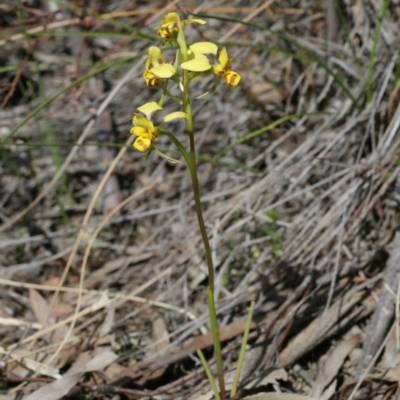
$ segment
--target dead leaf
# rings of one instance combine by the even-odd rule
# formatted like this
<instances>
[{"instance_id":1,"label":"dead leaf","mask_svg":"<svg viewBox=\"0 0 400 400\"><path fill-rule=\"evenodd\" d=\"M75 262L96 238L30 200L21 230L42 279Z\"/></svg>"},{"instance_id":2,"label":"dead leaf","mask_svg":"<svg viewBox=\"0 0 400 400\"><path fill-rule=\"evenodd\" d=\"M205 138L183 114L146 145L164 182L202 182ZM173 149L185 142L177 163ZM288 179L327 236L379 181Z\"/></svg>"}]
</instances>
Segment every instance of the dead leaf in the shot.
<instances>
[{"instance_id":1,"label":"dead leaf","mask_svg":"<svg viewBox=\"0 0 400 400\"><path fill-rule=\"evenodd\" d=\"M255 387L265 386L269 384L278 384L278 380L287 381L288 379L288 375L287 371L283 368L278 369L272 371L272 372L268 374L264 377L255 379L248 384L246 385L246 389L252 388Z\"/></svg>"},{"instance_id":2,"label":"dead leaf","mask_svg":"<svg viewBox=\"0 0 400 400\"><path fill-rule=\"evenodd\" d=\"M86 372L90 372L98 370L102 370L115 361L118 357L115 353L108 348L101 348L97 347L95 353L97 353L94 358L93 358L86 364L85 369ZM96 351L99 350L101 351Z\"/></svg>"},{"instance_id":3,"label":"dead leaf","mask_svg":"<svg viewBox=\"0 0 400 400\"><path fill-rule=\"evenodd\" d=\"M93 355L91 351L85 351L78 354L78 355L66 373L66 375L72 375L76 374L80 372L85 372L86 366L86 365L93 357Z\"/></svg>"},{"instance_id":4,"label":"dead leaf","mask_svg":"<svg viewBox=\"0 0 400 400\"><path fill-rule=\"evenodd\" d=\"M34 289L30 289L29 294L31 305L36 318L41 323L43 327L48 326L55 322L55 317L52 311L50 312L49 305L47 301L39 292ZM68 330L67 326L60 326L55 330L51 336L51 342L56 343L62 341L66 334Z\"/></svg>"},{"instance_id":5,"label":"dead leaf","mask_svg":"<svg viewBox=\"0 0 400 400\"><path fill-rule=\"evenodd\" d=\"M381 361L379 364L379 368L384 369L393 369L397 367L399 362L399 356L397 350L396 335L396 331L393 329L389 338L386 344L383 356Z\"/></svg>"},{"instance_id":6,"label":"dead leaf","mask_svg":"<svg viewBox=\"0 0 400 400\"><path fill-rule=\"evenodd\" d=\"M25 400L57 400L68 394L72 387L74 387L79 381L83 375L82 373L69 376L65 376L61 379L55 381L40 388L26 397Z\"/></svg>"},{"instance_id":7,"label":"dead leaf","mask_svg":"<svg viewBox=\"0 0 400 400\"><path fill-rule=\"evenodd\" d=\"M98 370L102 370L107 366L115 361L119 357L108 348L96 348L100 349L95 357L91 357L87 362L82 362L82 360L88 358L86 353L78 363L69 370L69 372L60 379L55 381L40 388L26 397L26 400L58 400L67 394L80 380L83 376L85 372L92 372ZM70 374L71 370L74 373Z\"/></svg>"},{"instance_id":8,"label":"dead leaf","mask_svg":"<svg viewBox=\"0 0 400 400\"><path fill-rule=\"evenodd\" d=\"M80 372L90 372L98 370L102 370L115 361L118 357L115 353L111 351L109 347L97 347L94 352L88 351L80 353L76 360L67 372L67 375L71 375L76 374Z\"/></svg>"},{"instance_id":9,"label":"dead leaf","mask_svg":"<svg viewBox=\"0 0 400 400\"><path fill-rule=\"evenodd\" d=\"M31 306L34 314L38 322L39 322L44 326L49 323L49 306L46 299L42 297L40 293L36 290L34 289L30 289L29 292L29 297Z\"/></svg>"},{"instance_id":10,"label":"dead leaf","mask_svg":"<svg viewBox=\"0 0 400 400\"><path fill-rule=\"evenodd\" d=\"M119 183L116 175L112 174L107 180L103 190L104 199L103 208L105 214L108 214L121 203L123 199L123 195L120 189Z\"/></svg>"},{"instance_id":11,"label":"dead leaf","mask_svg":"<svg viewBox=\"0 0 400 400\"><path fill-rule=\"evenodd\" d=\"M336 392L337 379L335 379L326 389L318 400L329 400Z\"/></svg>"},{"instance_id":12,"label":"dead leaf","mask_svg":"<svg viewBox=\"0 0 400 400\"><path fill-rule=\"evenodd\" d=\"M345 360L349 354L359 343L361 339L360 335L358 334L353 335L347 340L341 341L333 350L330 354L322 357L319 363L318 374L313 388L310 394L314 399L320 399L325 387L327 387L337 375Z\"/></svg>"},{"instance_id":13,"label":"dead leaf","mask_svg":"<svg viewBox=\"0 0 400 400\"><path fill-rule=\"evenodd\" d=\"M71 306L67 304L63 303L57 303L52 307L52 311L55 317L58 318L65 317L72 314L73 310Z\"/></svg>"},{"instance_id":14,"label":"dead leaf","mask_svg":"<svg viewBox=\"0 0 400 400\"><path fill-rule=\"evenodd\" d=\"M115 362L111 364L105 369L105 371L108 377L110 377L111 380L114 380L117 376L121 376L125 373L128 368L128 367L123 366Z\"/></svg>"},{"instance_id":15,"label":"dead leaf","mask_svg":"<svg viewBox=\"0 0 400 400\"><path fill-rule=\"evenodd\" d=\"M157 316L153 321L153 325L152 323L153 329L153 339L155 346L152 348L158 353L161 355L168 346L169 345L168 332L166 324L162 316Z\"/></svg>"},{"instance_id":16,"label":"dead leaf","mask_svg":"<svg viewBox=\"0 0 400 400\"><path fill-rule=\"evenodd\" d=\"M153 321L153 334L152 334L154 346L151 349L151 353L149 356L157 355L162 356L167 349L169 345L168 332L166 324L162 316L157 316ZM163 367L158 369L148 377L145 378L145 380L156 379L162 376L166 372L167 367Z\"/></svg>"}]
</instances>

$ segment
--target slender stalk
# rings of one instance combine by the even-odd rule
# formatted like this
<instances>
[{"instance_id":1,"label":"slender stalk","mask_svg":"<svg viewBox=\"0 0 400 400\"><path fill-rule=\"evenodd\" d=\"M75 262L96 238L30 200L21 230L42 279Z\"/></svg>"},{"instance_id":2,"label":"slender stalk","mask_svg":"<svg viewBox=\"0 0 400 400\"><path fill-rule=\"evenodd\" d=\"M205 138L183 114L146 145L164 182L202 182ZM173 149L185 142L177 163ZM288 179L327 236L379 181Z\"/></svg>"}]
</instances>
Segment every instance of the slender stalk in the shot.
<instances>
[{"instance_id":1,"label":"slender stalk","mask_svg":"<svg viewBox=\"0 0 400 400\"><path fill-rule=\"evenodd\" d=\"M209 242L201 206L199 185L197 171L196 160L194 150L194 135L189 133L190 137L190 154L191 162L190 173L191 177L194 196L196 213L204 247L208 269L208 285L214 294L214 267L212 257L211 247Z\"/></svg>"},{"instance_id":2,"label":"slender stalk","mask_svg":"<svg viewBox=\"0 0 400 400\"><path fill-rule=\"evenodd\" d=\"M194 195L196 213L204 247L206 256L208 271L208 285L214 294L214 268L211 249L208 237L202 212L200 197L200 191L198 179L195 146L193 121L189 93L189 85L190 79L188 71L184 69L183 74L183 84L184 88L183 95L183 111L187 114L188 118L186 122L189 135L190 145L190 165L188 165L190 172Z\"/></svg>"},{"instance_id":3,"label":"slender stalk","mask_svg":"<svg viewBox=\"0 0 400 400\"><path fill-rule=\"evenodd\" d=\"M218 323L215 306L214 295L214 268L211 249L204 220L201 206L200 193L197 170L193 125L190 102L187 85L188 81L187 71L184 71L184 87L183 104L184 110L188 116L187 125L189 131L190 149L189 155L190 161L188 165L192 182L195 204L195 209L201 234L205 251L208 269L208 281L207 296L212 335L217 366L217 372L220 389L221 400L225 400L226 396L224 380L223 366Z\"/></svg>"},{"instance_id":4,"label":"slender stalk","mask_svg":"<svg viewBox=\"0 0 400 400\"><path fill-rule=\"evenodd\" d=\"M189 85L191 78L188 70L183 70L182 77L183 91L182 96L183 110L188 117L186 123L189 135L190 147L189 156L187 161L190 172L194 196L196 213L201 234L206 256L208 271L208 281L207 296L212 335L217 367L217 371L221 400L226 400L226 395L224 379L223 366L218 321L216 313L214 295L214 268L211 249L203 216L200 198L200 189L198 179L195 146L193 120L189 94ZM177 40L181 50L183 61L188 61L188 52L185 38L183 32L183 26L178 18L178 25L179 31Z\"/></svg>"}]
</instances>

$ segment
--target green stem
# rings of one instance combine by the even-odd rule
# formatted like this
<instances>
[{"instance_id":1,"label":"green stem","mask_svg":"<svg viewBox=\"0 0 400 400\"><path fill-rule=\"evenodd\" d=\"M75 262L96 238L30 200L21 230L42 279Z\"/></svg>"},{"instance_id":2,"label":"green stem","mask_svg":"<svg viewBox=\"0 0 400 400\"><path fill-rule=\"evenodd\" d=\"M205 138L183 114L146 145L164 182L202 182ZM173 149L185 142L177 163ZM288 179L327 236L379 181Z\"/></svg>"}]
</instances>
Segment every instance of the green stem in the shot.
<instances>
[{"instance_id":1,"label":"green stem","mask_svg":"<svg viewBox=\"0 0 400 400\"><path fill-rule=\"evenodd\" d=\"M212 257L211 247L209 242L201 206L200 193L197 171L196 160L194 149L194 135L189 132L190 140L190 157L191 165L189 168L191 177L194 196L196 213L201 234L204 246L208 269L208 285L214 294L214 267Z\"/></svg>"},{"instance_id":2,"label":"green stem","mask_svg":"<svg viewBox=\"0 0 400 400\"><path fill-rule=\"evenodd\" d=\"M215 307L214 290L214 268L211 249L203 216L200 197L200 191L197 168L195 146L193 120L189 94L189 85L191 78L187 70L183 70L182 76L183 84L182 102L183 110L187 116L186 124L189 135L190 146L188 167L190 172L194 196L196 213L201 234L206 256L208 271L208 282L207 295L208 305L214 349L217 367L217 371L221 400L226 400L226 395L224 379L223 366L218 321ZM183 61L187 61L188 57L188 52L181 22L178 19L178 25L179 31L177 40L182 54Z\"/></svg>"},{"instance_id":3,"label":"green stem","mask_svg":"<svg viewBox=\"0 0 400 400\"><path fill-rule=\"evenodd\" d=\"M198 181L197 164L196 159L195 146L193 122L189 93L189 84L190 80L188 71L184 70L183 73L183 84L184 88L183 95L183 111L187 114L188 118L186 122L189 135L190 147L190 164L188 164L193 188L196 212L199 226L204 246L208 269L208 285L214 294L214 267L212 257L211 247L209 242L201 206L199 182Z\"/></svg>"}]
</instances>

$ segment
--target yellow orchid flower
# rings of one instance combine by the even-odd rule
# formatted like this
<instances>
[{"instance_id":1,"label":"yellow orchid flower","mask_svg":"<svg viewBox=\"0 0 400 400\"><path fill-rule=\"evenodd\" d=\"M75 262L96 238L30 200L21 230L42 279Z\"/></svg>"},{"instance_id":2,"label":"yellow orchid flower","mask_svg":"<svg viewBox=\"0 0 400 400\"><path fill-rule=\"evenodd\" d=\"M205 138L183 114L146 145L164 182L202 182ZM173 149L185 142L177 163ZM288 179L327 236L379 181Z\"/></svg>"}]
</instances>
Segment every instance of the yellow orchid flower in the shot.
<instances>
[{"instance_id":1,"label":"yellow orchid flower","mask_svg":"<svg viewBox=\"0 0 400 400\"><path fill-rule=\"evenodd\" d=\"M213 65L213 73L218 76L224 79L224 80L227 85L232 87L237 86L241 79L241 76L237 72L230 70L230 68L232 61L228 56L227 52L226 47L223 47L220 53L219 58L219 64Z\"/></svg>"},{"instance_id":2,"label":"yellow orchid flower","mask_svg":"<svg viewBox=\"0 0 400 400\"><path fill-rule=\"evenodd\" d=\"M176 40L178 35L178 29L179 31L178 25L179 17L176 12L172 12L165 15L157 31L158 35L166 40ZM202 24L206 24L207 22L201 19L186 19L181 22L184 29L188 24L195 23Z\"/></svg>"},{"instance_id":3,"label":"yellow orchid flower","mask_svg":"<svg viewBox=\"0 0 400 400\"><path fill-rule=\"evenodd\" d=\"M134 126L129 132L139 137L135 141L133 147L139 151L144 152L148 150L153 142L157 139L157 131L154 126L152 122L145 117L139 114L135 114L132 121Z\"/></svg>"},{"instance_id":4,"label":"yellow orchid flower","mask_svg":"<svg viewBox=\"0 0 400 400\"><path fill-rule=\"evenodd\" d=\"M155 102L149 102L138 108L145 116L138 114L134 114L133 121L132 121L134 126L130 129L130 133L138 136L133 145L133 147L139 151L144 152L152 148L158 136L159 130L164 123L167 122L182 118L188 118L184 112L174 112L167 115L159 126L154 126L154 125L150 118L155 111L163 109Z\"/></svg>"},{"instance_id":5,"label":"yellow orchid flower","mask_svg":"<svg viewBox=\"0 0 400 400\"><path fill-rule=\"evenodd\" d=\"M149 57L146 62L146 69L143 75L147 86L154 86L159 83L160 79L169 78L175 74L175 69L173 65L166 63L159 48L155 46L151 46L149 49Z\"/></svg>"},{"instance_id":6,"label":"yellow orchid flower","mask_svg":"<svg viewBox=\"0 0 400 400\"><path fill-rule=\"evenodd\" d=\"M182 63L181 66L184 69L197 72L203 72L208 70L212 67L210 63L205 54L211 54L216 55L218 49L217 45L211 42L200 42L190 45L189 48L188 55L190 60Z\"/></svg>"},{"instance_id":7,"label":"yellow orchid flower","mask_svg":"<svg viewBox=\"0 0 400 400\"><path fill-rule=\"evenodd\" d=\"M132 121L134 126L130 131L131 134L138 136L134 143L133 147L139 151L144 152L148 150L152 146L153 142L157 139L158 133L158 128L156 128L150 119L153 113L158 110L163 109L155 102L150 102L145 104L137 109L145 115L145 117L139 114L134 114L133 121Z\"/></svg>"}]
</instances>

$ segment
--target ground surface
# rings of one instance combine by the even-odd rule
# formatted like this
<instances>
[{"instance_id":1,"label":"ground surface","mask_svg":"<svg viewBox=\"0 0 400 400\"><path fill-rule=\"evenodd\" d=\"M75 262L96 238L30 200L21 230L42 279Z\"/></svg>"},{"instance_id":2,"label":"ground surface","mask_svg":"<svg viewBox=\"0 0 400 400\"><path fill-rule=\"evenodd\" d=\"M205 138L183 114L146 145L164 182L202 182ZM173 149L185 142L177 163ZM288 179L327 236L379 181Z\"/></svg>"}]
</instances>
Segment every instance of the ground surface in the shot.
<instances>
[{"instance_id":1,"label":"ground surface","mask_svg":"<svg viewBox=\"0 0 400 400\"><path fill-rule=\"evenodd\" d=\"M242 396L262 393L258 399L291 399L291 392L317 399L395 399L398 385L398 349L395 319L400 259L399 213L400 209L399 62L400 40L399 32L400 6L397 1L218 1L172 1L164 10L165 2L120 1L5 1L0 4L0 338L1 342L0 387L3 398L55 399L60 398L166 399L211 398L206 378L194 351L201 347L213 367L206 303L206 264L194 210L190 179L184 162L173 166L154 154L146 161L139 152L125 146L135 109L146 101L158 100L158 90L147 88L142 77L148 47L161 43L154 32L166 11L202 14L209 24L188 26L187 33L191 41L208 40L227 46L233 61L232 68L243 76L238 88L220 85L212 96L193 101L202 201L216 268L216 287L227 382L234 368L250 300L257 301L241 383ZM157 145L171 157L180 157L166 137L161 137ZM194 96L208 91L210 80L201 77L193 87ZM186 145L187 137L180 121L170 127ZM268 397L270 392L287 393L278 397Z\"/></svg>"}]
</instances>

